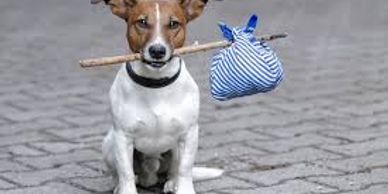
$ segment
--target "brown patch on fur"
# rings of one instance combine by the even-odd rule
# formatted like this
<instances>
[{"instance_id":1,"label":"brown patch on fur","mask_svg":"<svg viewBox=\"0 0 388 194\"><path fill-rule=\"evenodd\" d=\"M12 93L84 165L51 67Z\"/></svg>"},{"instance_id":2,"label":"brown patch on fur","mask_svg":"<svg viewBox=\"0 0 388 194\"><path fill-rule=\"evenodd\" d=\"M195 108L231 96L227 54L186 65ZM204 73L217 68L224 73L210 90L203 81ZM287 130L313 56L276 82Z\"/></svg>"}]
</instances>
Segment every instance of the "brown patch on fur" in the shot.
<instances>
[{"instance_id":1,"label":"brown patch on fur","mask_svg":"<svg viewBox=\"0 0 388 194\"><path fill-rule=\"evenodd\" d=\"M171 48L172 49L179 48L184 45L186 34L186 26L188 22L199 16L202 12L206 4L207 0L131 0L107 0L107 4L110 5L112 13L127 21L127 38L129 46L133 52L141 52L149 40L153 37L156 32L156 25L157 23L155 15L155 5L159 3L160 11L160 22L162 26L162 33L164 38ZM147 21L147 27L145 28L139 27L139 20L145 18ZM172 20L179 23L179 27L176 29L172 29L169 25ZM99 2L103 0L95 0Z\"/></svg>"},{"instance_id":2,"label":"brown patch on fur","mask_svg":"<svg viewBox=\"0 0 388 194\"><path fill-rule=\"evenodd\" d=\"M201 15L208 1L209 0L180 0L181 2L181 4L185 11L186 17L188 21L194 20L196 18Z\"/></svg>"},{"instance_id":3,"label":"brown patch on fur","mask_svg":"<svg viewBox=\"0 0 388 194\"><path fill-rule=\"evenodd\" d=\"M186 25L187 21L184 13L180 5L175 1L170 1L157 0L153 1L141 1L135 6L131 9L127 23L128 28L127 35L128 42L130 47L133 52L141 52L142 49L154 35L156 32L157 25L156 16L155 10L156 4L159 4L160 12L160 20L162 35L172 49L181 47L184 45L186 34ZM140 28L137 24L140 18L147 18L148 28ZM172 20L179 22L180 25L178 29L170 29L169 25Z\"/></svg>"}]
</instances>

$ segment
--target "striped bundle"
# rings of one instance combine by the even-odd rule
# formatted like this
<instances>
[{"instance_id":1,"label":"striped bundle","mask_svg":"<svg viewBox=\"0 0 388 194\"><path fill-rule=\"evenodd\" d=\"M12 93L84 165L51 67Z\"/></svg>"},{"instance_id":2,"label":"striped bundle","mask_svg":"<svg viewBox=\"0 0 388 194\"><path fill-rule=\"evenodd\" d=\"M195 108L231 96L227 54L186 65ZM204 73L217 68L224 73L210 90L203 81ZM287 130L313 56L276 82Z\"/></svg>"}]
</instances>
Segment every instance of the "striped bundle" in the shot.
<instances>
[{"instance_id":1,"label":"striped bundle","mask_svg":"<svg viewBox=\"0 0 388 194\"><path fill-rule=\"evenodd\" d=\"M216 99L222 101L244 96L260 93L268 92L277 87L283 78L283 72L282 65L278 58L272 49L264 42L256 39L254 35L254 31L257 25L258 17L254 14L250 19L246 27L243 28L239 27L231 29L226 25L221 23L220 26L224 36L227 40L233 42L232 46L221 50L213 57L210 75L211 94Z\"/></svg>"}]
</instances>

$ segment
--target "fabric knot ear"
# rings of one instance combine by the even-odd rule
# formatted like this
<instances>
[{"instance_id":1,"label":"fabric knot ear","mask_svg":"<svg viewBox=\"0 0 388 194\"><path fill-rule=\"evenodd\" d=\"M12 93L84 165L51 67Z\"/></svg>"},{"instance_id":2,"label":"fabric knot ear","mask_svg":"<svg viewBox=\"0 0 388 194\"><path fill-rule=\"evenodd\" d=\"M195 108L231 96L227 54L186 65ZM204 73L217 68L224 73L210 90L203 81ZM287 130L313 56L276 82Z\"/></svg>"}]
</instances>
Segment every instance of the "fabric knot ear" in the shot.
<instances>
[{"instance_id":1,"label":"fabric knot ear","mask_svg":"<svg viewBox=\"0 0 388 194\"><path fill-rule=\"evenodd\" d=\"M249 20L246 26L244 27L239 27L231 28L224 23L221 22L218 24L222 33L224 38L231 42L234 42L239 39L246 39L250 41L250 42L254 42L257 41L255 37L254 32L257 26L258 22L258 16L256 15L252 15Z\"/></svg>"},{"instance_id":2,"label":"fabric knot ear","mask_svg":"<svg viewBox=\"0 0 388 194\"><path fill-rule=\"evenodd\" d=\"M244 28L239 27L237 27L232 30L233 32L234 42L242 41L247 42L255 43L258 42L258 41L255 36L255 34L251 33L247 33Z\"/></svg>"},{"instance_id":3,"label":"fabric knot ear","mask_svg":"<svg viewBox=\"0 0 388 194\"><path fill-rule=\"evenodd\" d=\"M254 14L253 14L249 20L245 28L244 32L249 33L254 33L255 30L257 26L258 22L258 16Z\"/></svg>"},{"instance_id":4,"label":"fabric knot ear","mask_svg":"<svg viewBox=\"0 0 388 194\"><path fill-rule=\"evenodd\" d=\"M224 23L221 22L218 24L223 35L223 37L229 41L232 41L230 42L234 41L234 36L231 28L229 27Z\"/></svg>"}]
</instances>

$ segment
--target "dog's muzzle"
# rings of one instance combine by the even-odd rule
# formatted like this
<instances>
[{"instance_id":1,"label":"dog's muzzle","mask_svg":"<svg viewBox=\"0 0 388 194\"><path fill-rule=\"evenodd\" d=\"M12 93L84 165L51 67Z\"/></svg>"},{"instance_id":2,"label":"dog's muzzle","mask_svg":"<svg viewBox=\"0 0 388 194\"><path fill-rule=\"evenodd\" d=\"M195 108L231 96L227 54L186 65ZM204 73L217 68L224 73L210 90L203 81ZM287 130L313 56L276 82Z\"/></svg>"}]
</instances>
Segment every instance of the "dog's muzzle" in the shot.
<instances>
[{"instance_id":1,"label":"dog's muzzle","mask_svg":"<svg viewBox=\"0 0 388 194\"><path fill-rule=\"evenodd\" d=\"M155 43L157 44L152 44L143 49L142 56L142 62L154 68L161 68L166 65L166 63L170 62L173 57L172 54L172 50L169 46L159 43Z\"/></svg>"}]
</instances>

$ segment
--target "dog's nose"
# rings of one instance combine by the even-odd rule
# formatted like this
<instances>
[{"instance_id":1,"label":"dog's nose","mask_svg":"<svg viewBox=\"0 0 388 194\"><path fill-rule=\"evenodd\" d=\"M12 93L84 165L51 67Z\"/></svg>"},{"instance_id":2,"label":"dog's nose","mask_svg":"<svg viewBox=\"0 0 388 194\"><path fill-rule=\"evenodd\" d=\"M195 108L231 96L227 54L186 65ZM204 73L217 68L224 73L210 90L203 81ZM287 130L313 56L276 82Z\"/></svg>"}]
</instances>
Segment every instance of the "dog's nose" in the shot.
<instances>
[{"instance_id":1,"label":"dog's nose","mask_svg":"<svg viewBox=\"0 0 388 194\"><path fill-rule=\"evenodd\" d=\"M149 48L149 52L151 57L155 59L161 59L165 57L166 55L166 49L163 45L157 44L158 45L154 45Z\"/></svg>"}]
</instances>

